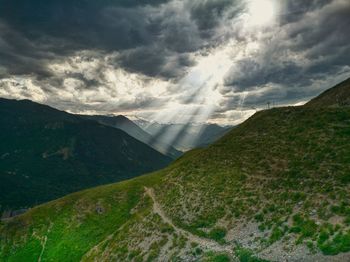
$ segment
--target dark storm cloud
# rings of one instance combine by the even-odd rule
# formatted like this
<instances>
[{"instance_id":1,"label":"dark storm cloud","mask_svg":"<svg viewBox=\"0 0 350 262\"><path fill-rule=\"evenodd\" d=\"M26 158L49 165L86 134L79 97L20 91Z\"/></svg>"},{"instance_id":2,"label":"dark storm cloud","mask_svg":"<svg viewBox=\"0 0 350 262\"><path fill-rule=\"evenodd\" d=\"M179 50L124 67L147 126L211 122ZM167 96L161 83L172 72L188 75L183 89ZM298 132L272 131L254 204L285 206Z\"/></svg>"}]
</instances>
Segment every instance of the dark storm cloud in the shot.
<instances>
[{"instance_id":1,"label":"dark storm cloud","mask_svg":"<svg viewBox=\"0 0 350 262\"><path fill-rule=\"evenodd\" d=\"M194 22L184 16L173 8L161 7L162 2L167 4L168 0L160 0L146 1L134 0L122 1L118 0L100 1L84 0L76 1L40 0L36 1L0 0L0 21L6 32L0 35L2 42L13 48L1 48L1 64L7 68L9 74L20 74L37 73L41 75L50 74L49 70L46 70L46 59L62 58L80 50L98 49L108 52L129 50L120 57L122 64L132 71L137 71L151 76L162 75L160 68L168 64L168 60L179 68L173 68L175 73L163 72L165 77L175 77L190 62L180 63L184 60L189 61L190 57L182 54L198 50L205 42L200 37ZM178 62L173 63L173 56L179 53L181 57ZM201 7L202 12L208 12L205 7ZM198 19L199 11L194 11ZM206 8L214 7L211 5Z\"/></svg>"},{"instance_id":2,"label":"dark storm cloud","mask_svg":"<svg viewBox=\"0 0 350 262\"><path fill-rule=\"evenodd\" d=\"M182 70L194 64L189 54L186 53L182 54L175 54L157 46L146 47L126 51L116 58L114 62L116 66L118 65L132 72L141 72L149 76L157 77L174 78L183 75L184 71Z\"/></svg>"},{"instance_id":3,"label":"dark storm cloud","mask_svg":"<svg viewBox=\"0 0 350 262\"><path fill-rule=\"evenodd\" d=\"M307 0L309 1L301 0L287 0L283 9L282 12L287 13L287 14L281 17L281 23L284 24L295 22L302 18L303 18L303 16L309 12L311 12L323 7L323 6L332 2L332 0Z\"/></svg>"},{"instance_id":4,"label":"dark storm cloud","mask_svg":"<svg viewBox=\"0 0 350 262\"><path fill-rule=\"evenodd\" d=\"M264 85L268 83L277 83L284 84L293 83L294 79L299 77L302 72L302 68L292 62L282 62L280 61L276 64L262 64L262 62L254 60L254 58L249 58L245 59L239 60L235 66L237 69L229 74L232 74L232 79L228 78L227 79L226 85L232 85L235 91L249 91L256 88L256 87Z\"/></svg>"},{"instance_id":5,"label":"dark storm cloud","mask_svg":"<svg viewBox=\"0 0 350 262\"><path fill-rule=\"evenodd\" d=\"M233 91L237 92L262 90L260 93L253 92L247 96L245 102L246 106L261 104L273 100L292 102L299 99L304 99L317 94L321 90L312 87L313 81L325 80L331 76L331 79L344 72L344 68L350 65L350 36L347 32L350 24L350 2L344 1L288 1L281 14L282 24L270 34L267 33L266 43L256 56L244 58L235 63L226 78L225 83L227 87L221 89L221 93L226 94ZM264 89L265 85L270 86L280 86L281 90L273 90L273 96L270 89ZM237 103L239 96L230 100L230 104ZM329 88L329 84L323 88Z\"/></svg>"},{"instance_id":6,"label":"dark storm cloud","mask_svg":"<svg viewBox=\"0 0 350 262\"><path fill-rule=\"evenodd\" d=\"M50 76L50 72L46 68L43 62L44 59L48 59L53 56L44 48L41 49L28 39L24 37L4 24L0 21L0 65L6 68L6 72L0 73L0 77L7 75L16 75L30 72L35 74L39 77L46 77Z\"/></svg>"},{"instance_id":7,"label":"dark storm cloud","mask_svg":"<svg viewBox=\"0 0 350 262\"><path fill-rule=\"evenodd\" d=\"M207 0L201 1L193 1L190 5L190 11L191 17L196 23L199 29L204 30L212 29L216 26L223 15L225 11L233 5L233 0L219 0L215 1Z\"/></svg>"},{"instance_id":8,"label":"dark storm cloud","mask_svg":"<svg viewBox=\"0 0 350 262\"><path fill-rule=\"evenodd\" d=\"M244 0L195 0L190 2L189 0L188 7L190 13L190 17L197 27L200 35L203 39L209 39L212 41L208 44L215 45L219 41L224 41L225 38L230 37L230 35L217 35L217 30L220 26L229 24L231 20L239 16L246 9L246 5L244 4Z\"/></svg>"},{"instance_id":9,"label":"dark storm cloud","mask_svg":"<svg viewBox=\"0 0 350 262\"><path fill-rule=\"evenodd\" d=\"M54 56L65 56L83 49L98 49L106 51L121 50L145 45L151 41L152 32L147 31L148 22L139 7L144 5L142 1L53 1L12 1L1 0L0 5L0 16L5 32L1 32L1 38L11 49L1 48L1 61L8 69L10 73L19 74L32 73L37 67L45 72L45 59L50 59ZM150 4L158 4L165 1L146 1Z\"/></svg>"}]
</instances>

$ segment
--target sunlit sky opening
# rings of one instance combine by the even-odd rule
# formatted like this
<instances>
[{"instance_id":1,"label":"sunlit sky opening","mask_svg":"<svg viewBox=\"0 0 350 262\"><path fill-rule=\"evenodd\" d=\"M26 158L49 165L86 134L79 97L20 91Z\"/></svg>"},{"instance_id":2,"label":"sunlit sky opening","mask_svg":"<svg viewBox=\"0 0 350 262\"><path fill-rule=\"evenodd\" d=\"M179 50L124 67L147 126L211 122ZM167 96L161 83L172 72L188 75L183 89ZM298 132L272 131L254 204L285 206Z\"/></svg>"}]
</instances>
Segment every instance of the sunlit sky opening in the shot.
<instances>
[{"instance_id":1,"label":"sunlit sky opening","mask_svg":"<svg viewBox=\"0 0 350 262\"><path fill-rule=\"evenodd\" d=\"M277 13L277 0L249 0L247 3L247 23L254 26L264 26L270 24L275 20Z\"/></svg>"}]
</instances>

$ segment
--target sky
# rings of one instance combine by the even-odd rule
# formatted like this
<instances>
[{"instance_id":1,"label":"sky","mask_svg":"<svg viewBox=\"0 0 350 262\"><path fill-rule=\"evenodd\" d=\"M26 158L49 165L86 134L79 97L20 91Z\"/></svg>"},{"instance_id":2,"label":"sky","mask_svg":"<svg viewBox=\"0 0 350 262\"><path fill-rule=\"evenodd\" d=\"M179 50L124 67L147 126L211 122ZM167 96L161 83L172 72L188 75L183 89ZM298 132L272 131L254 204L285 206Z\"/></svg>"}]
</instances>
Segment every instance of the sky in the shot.
<instances>
[{"instance_id":1,"label":"sky","mask_svg":"<svg viewBox=\"0 0 350 262\"><path fill-rule=\"evenodd\" d=\"M257 111L266 107L269 102L275 106L300 105L321 92L350 76L350 0L142 0L38 0L34 1L20 0L0 0L0 97L19 99L28 99L74 113L91 114L122 114L130 117L169 123L210 122L233 125L242 121Z\"/></svg>"}]
</instances>

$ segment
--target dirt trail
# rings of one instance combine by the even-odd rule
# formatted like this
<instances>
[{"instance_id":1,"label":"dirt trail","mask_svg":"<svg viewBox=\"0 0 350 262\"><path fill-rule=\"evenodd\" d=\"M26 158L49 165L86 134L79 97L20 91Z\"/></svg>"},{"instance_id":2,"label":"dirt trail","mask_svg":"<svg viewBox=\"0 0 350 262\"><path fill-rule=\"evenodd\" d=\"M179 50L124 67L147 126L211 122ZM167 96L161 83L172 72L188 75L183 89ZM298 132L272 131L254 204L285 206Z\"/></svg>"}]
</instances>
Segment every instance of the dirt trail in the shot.
<instances>
[{"instance_id":1,"label":"dirt trail","mask_svg":"<svg viewBox=\"0 0 350 262\"><path fill-rule=\"evenodd\" d=\"M47 240L47 236L44 236L43 242L42 245L42 249L38 259L38 262L41 262L43 253L44 253L46 245Z\"/></svg>"},{"instance_id":2,"label":"dirt trail","mask_svg":"<svg viewBox=\"0 0 350 262\"><path fill-rule=\"evenodd\" d=\"M48 238L47 236L49 234L53 225L54 224L50 222L50 224L47 231L47 235L45 235L43 239L41 240L42 248L42 249L39 256L38 261L39 262L43 261L42 260L42 257L46 247L46 245Z\"/></svg>"},{"instance_id":3,"label":"dirt trail","mask_svg":"<svg viewBox=\"0 0 350 262\"><path fill-rule=\"evenodd\" d=\"M153 189L145 187L145 191L148 196L152 199L153 203L153 212L157 214L161 217L163 221L173 227L176 232L176 233L184 235L189 241L196 243L202 247L203 249L207 249L213 251L230 253L232 256L233 254L234 247L230 245L221 245L215 241L205 238L197 236L183 229L176 226L172 221L163 211L155 196Z\"/></svg>"}]
</instances>

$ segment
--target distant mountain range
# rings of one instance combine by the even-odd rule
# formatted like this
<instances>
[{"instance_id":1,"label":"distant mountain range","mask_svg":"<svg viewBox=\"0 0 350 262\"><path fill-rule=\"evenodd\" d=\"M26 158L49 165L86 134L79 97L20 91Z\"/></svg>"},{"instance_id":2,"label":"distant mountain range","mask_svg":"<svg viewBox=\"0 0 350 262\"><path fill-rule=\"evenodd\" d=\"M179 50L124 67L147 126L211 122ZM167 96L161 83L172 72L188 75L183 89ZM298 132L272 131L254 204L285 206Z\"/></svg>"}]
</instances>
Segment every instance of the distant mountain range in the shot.
<instances>
[{"instance_id":1,"label":"distant mountain range","mask_svg":"<svg viewBox=\"0 0 350 262\"><path fill-rule=\"evenodd\" d=\"M166 142L171 145L175 148L182 151L187 151L195 148L208 146L209 145L217 140L234 127L231 126L220 126L216 124L211 124L201 123L195 124L191 123L185 124L178 124L166 123L168 124L147 121L145 120L135 120L134 122L159 141Z\"/></svg>"},{"instance_id":2,"label":"distant mountain range","mask_svg":"<svg viewBox=\"0 0 350 262\"><path fill-rule=\"evenodd\" d=\"M162 168L170 163L172 159L162 154L119 129L114 128L64 112L26 100L18 101L14 100L0 99L0 211L6 209L17 209L23 207L31 206L60 197L71 192L102 184L120 181Z\"/></svg>"},{"instance_id":3,"label":"distant mountain range","mask_svg":"<svg viewBox=\"0 0 350 262\"><path fill-rule=\"evenodd\" d=\"M121 115L117 116L90 115L79 115L86 119L94 120L102 124L123 130L130 135L135 138L150 146L160 152L174 159L180 156L182 152L176 149L164 141L160 141L159 139L155 138L145 131L132 121L126 117Z\"/></svg>"},{"instance_id":4,"label":"distant mountain range","mask_svg":"<svg viewBox=\"0 0 350 262\"><path fill-rule=\"evenodd\" d=\"M342 101L350 101L349 81L325 93L304 106L275 108L258 112L207 148L196 149L186 153L163 170L122 182L78 192L32 209L24 214L0 223L0 261L257 261L350 261L350 117L350 107ZM70 155L61 149L58 157L64 158ZM11 152L15 152L16 144L11 140L5 142L10 145L15 144ZM30 150L36 143L32 141L25 150ZM46 132L36 130L34 125L29 132ZM59 123L46 128L60 127ZM21 117L16 121L23 122L26 118ZM15 135L18 129L10 129ZM52 167L45 171L55 172ZM14 158L20 167L21 162Z\"/></svg>"},{"instance_id":5,"label":"distant mountain range","mask_svg":"<svg viewBox=\"0 0 350 262\"><path fill-rule=\"evenodd\" d=\"M133 121L122 115L116 116L92 115L78 115L86 119L94 120L102 124L123 130L130 135L155 149L160 152L170 157L175 159L180 156L184 152L195 148L207 146L214 142L230 130L232 129L232 126L220 126L216 124L199 123L193 124L192 123L184 124L167 123L167 124L137 119Z\"/></svg>"}]
</instances>

